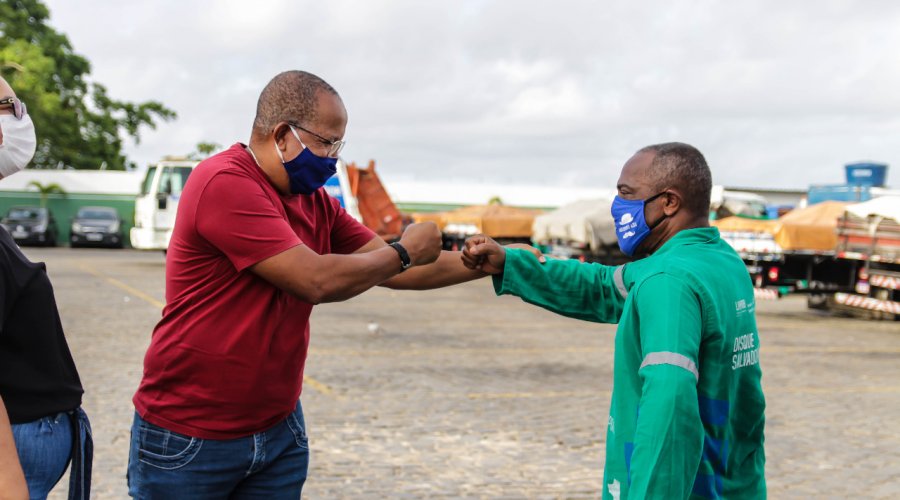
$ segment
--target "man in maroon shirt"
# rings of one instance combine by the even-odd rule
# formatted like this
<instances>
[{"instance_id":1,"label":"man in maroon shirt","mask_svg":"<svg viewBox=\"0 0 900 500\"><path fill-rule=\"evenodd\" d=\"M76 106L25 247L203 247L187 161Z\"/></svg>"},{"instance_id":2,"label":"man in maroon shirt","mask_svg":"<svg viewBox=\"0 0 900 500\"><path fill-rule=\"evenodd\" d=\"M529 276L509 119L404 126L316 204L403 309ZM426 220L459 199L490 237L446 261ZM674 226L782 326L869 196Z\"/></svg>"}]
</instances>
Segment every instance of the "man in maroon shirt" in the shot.
<instances>
[{"instance_id":1,"label":"man in maroon shirt","mask_svg":"<svg viewBox=\"0 0 900 500\"><path fill-rule=\"evenodd\" d=\"M481 277L483 273L464 268L458 252L441 252L441 234L433 223L411 225L391 247L347 214L321 187L335 171L336 160L342 146L348 115L335 89L314 75L296 70L277 75L261 92L249 145L237 144L197 165L182 193L166 264L166 304L146 355L143 379L133 401L136 407L128 469L129 495L142 498L299 498L308 468L308 443L299 399L309 340L309 317L314 304L346 300L376 285L412 289L437 288Z\"/></svg>"}]
</instances>

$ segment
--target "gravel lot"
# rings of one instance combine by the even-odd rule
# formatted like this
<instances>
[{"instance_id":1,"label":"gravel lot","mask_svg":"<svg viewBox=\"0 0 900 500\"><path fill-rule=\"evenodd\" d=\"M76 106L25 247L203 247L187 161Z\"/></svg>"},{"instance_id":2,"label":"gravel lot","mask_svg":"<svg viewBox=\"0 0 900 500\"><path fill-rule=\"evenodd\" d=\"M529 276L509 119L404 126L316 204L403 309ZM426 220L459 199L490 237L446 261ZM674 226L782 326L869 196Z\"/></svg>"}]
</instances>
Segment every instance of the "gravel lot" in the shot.
<instances>
[{"instance_id":1,"label":"gravel lot","mask_svg":"<svg viewBox=\"0 0 900 500\"><path fill-rule=\"evenodd\" d=\"M312 447L311 475L305 490L307 498L598 498L601 490L606 415L609 404L614 327L560 318L510 297L496 298L487 280L442 290L417 293L376 289L346 303L318 306L313 318L312 344L303 399ZM900 326L894 323L838 318L807 311L801 297L758 304L764 383L767 399L767 473L770 498L899 498L900 489ZM30 259L47 262L71 348L86 388L85 407L92 419L95 439L94 498L126 498L125 474L129 432L133 409L130 399L140 379L143 357L164 296L164 259L162 254L109 250L25 248ZM67 483L64 479L50 498L64 499Z\"/></svg>"}]
</instances>

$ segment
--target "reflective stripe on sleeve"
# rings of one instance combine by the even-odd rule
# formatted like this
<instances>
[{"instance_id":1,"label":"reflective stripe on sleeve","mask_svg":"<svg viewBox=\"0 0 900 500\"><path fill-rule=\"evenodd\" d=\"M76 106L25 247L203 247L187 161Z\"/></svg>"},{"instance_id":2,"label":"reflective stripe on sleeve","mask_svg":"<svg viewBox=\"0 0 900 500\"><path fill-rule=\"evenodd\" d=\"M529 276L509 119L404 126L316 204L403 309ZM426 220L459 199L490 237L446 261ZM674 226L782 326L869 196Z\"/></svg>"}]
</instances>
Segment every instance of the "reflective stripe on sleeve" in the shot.
<instances>
[{"instance_id":1,"label":"reflective stripe on sleeve","mask_svg":"<svg viewBox=\"0 0 900 500\"><path fill-rule=\"evenodd\" d=\"M624 274L624 264L616 268L613 274L613 280L616 287L622 298L627 298L628 294L628 290L625 286L623 272Z\"/></svg>"},{"instance_id":2,"label":"reflective stripe on sleeve","mask_svg":"<svg viewBox=\"0 0 900 500\"><path fill-rule=\"evenodd\" d=\"M672 352L654 352L646 355L640 367L641 369L647 366L666 364L676 366L684 369L692 373L699 382L699 372L694 362L684 355Z\"/></svg>"}]
</instances>

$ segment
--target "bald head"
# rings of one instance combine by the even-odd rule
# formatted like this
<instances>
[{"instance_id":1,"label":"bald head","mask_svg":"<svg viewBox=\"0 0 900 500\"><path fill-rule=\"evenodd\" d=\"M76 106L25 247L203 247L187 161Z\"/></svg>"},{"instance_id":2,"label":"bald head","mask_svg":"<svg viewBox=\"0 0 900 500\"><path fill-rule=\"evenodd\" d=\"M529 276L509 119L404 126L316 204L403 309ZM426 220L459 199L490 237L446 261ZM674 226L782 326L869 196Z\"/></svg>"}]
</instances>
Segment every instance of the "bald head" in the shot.
<instances>
[{"instance_id":1,"label":"bald head","mask_svg":"<svg viewBox=\"0 0 900 500\"><path fill-rule=\"evenodd\" d=\"M317 76L307 72L294 70L281 73L273 78L265 87L259 97L256 115L253 126L253 135L260 138L264 137L271 133L278 124L284 122L303 124L309 124L315 121L318 116L317 106L319 93L326 93L339 98L338 94L334 88Z\"/></svg>"},{"instance_id":2,"label":"bald head","mask_svg":"<svg viewBox=\"0 0 900 500\"><path fill-rule=\"evenodd\" d=\"M637 152L642 153L653 154L653 158L647 171L647 179L652 185L655 192L670 188L675 188L682 194L685 209L697 216L707 216L709 211L712 183L710 170L703 155L694 147L684 143L675 142L647 146Z\"/></svg>"}]
</instances>

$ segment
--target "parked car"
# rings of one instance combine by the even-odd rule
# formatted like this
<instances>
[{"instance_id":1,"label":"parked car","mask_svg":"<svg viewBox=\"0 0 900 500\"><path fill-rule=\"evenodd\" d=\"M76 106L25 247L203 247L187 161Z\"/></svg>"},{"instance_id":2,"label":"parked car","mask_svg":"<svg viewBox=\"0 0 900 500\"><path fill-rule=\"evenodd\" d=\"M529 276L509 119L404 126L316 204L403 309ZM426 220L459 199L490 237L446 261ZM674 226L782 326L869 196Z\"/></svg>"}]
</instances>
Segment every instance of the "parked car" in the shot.
<instances>
[{"instance_id":1,"label":"parked car","mask_svg":"<svg viewBox=\"0 0 900 500\"><path fill-rule=\"evenodd\" d=\"M6 215L0 220L0 224L7 230L18 244L30 244L48 246L55 246L58 234L58 227L52 214L48 209L34 206L20 206L10 208Z\"/></svg>"},{"instance_id":2,"label":"parked car","mask_svg":"<svg viewBox=\"0 0 900 500\"><path fill-rule=\"evenodd\" d=\"M72 222L70 230L70 243L71 247L84 246L101 246L121 248L123 243L122 221L114 208L106 207L87 206L80 208Z\"/></svg>"}]
</instances>

